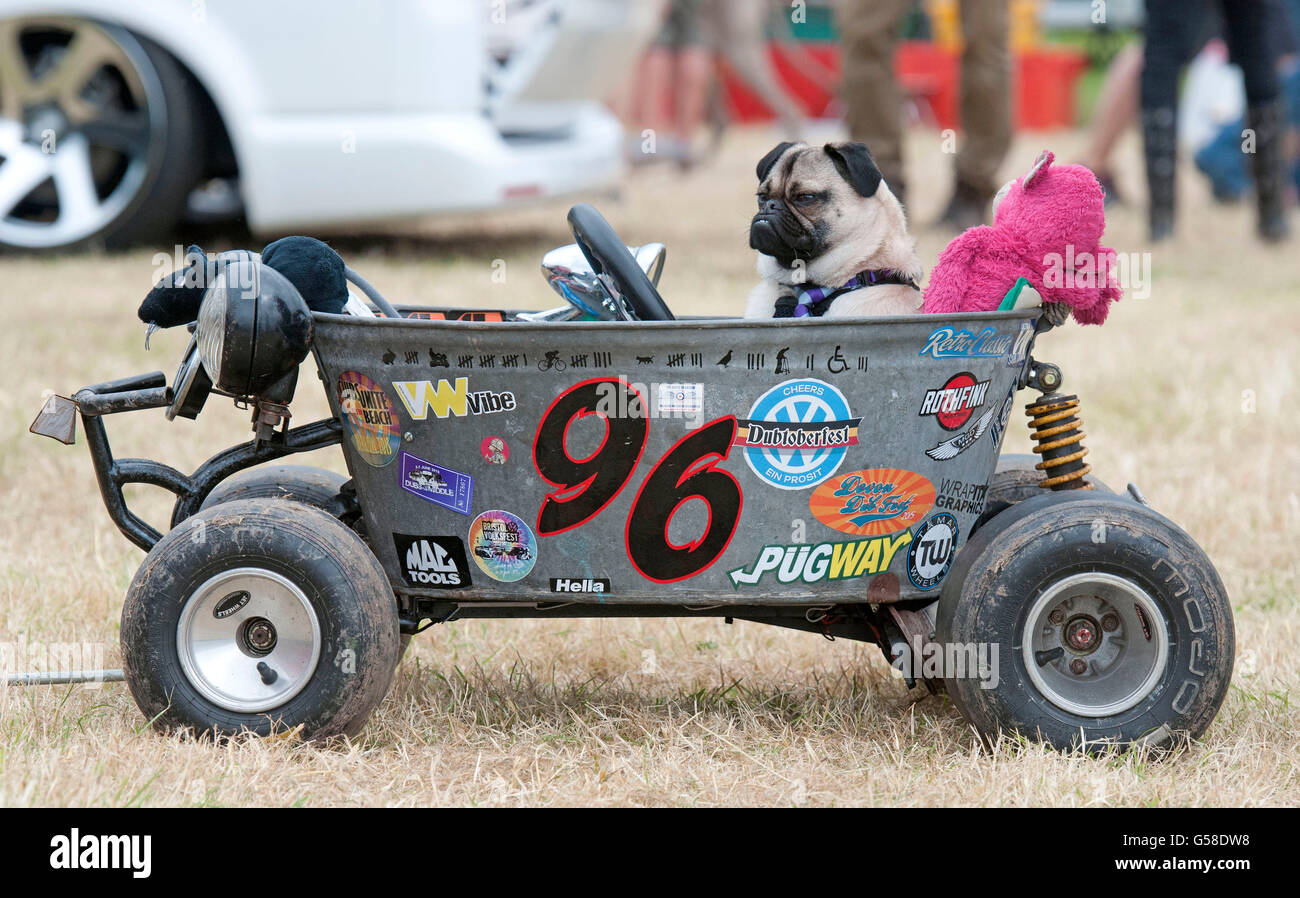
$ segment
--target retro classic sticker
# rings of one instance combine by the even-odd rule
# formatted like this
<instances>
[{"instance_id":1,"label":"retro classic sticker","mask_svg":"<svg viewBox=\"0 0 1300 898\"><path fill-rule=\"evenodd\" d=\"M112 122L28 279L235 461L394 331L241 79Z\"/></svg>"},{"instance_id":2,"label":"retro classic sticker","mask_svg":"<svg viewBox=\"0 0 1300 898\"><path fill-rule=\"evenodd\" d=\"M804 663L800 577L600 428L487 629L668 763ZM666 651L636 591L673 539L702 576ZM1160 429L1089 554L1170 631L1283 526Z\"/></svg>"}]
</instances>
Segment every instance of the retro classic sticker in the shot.
<instances>
[{"instance_id":1,"label":"retro classic sticker","mask_svg":"<svg viewBox=\"0 0 1300 898\"><path fill-rule=\"evenodd\" d=\"M393 533L393 539L403 577L408 584L414 587L427 587L443 589L465 588L472 585L464 544L458 536L427 536Z\"/></svg>"},{"instance_id":2,"label":"retro classic sticker","mask_svg":"<svg viewBox=\"0 0 1300 898\"><path fill-rule=\"evenodd\" d=\"M402 489L428 501L465 515L470 513L473 490L473 479L469 475L427 461L403 450L400 454L400 485Z\"/></svg>"},{"instance_id":3,"label":"retro classic sticker","mask_svg":"<svg viewBox=\"0 0 1300 898\"><path fill-rule=\"evenodd\" d=\"M919 589L926 590L934 588L947 574L955 557L958 528L955 516L942 511L932 516L915 531L907 556L909 580Z\"/></svg>"},{"instance_id":4,"label":"retro classic sticker","mask_svg":"<svg viewBox=\"0 0 1300 898\"><path fill-rule=\"evenodd\" d=\"M924 356L928 355L937 359L955 358L966 359L1003 358L1012 347L1015 335L999 333L993 326L983 328L978 334L966 329L956 329L952 327L940 327L931 332L925 345L917 355Z\"/></svg>"},{"instance_id":5,"label":"retro classic sticker","mask_svg":"<svg viewBox=\"0 0 1300 898\"><path fill-rule=\"evenodd\" d=\"M341 375L338 382L338 397L343 416L343 423L357 451L368 464L377 467L387 466L395 459L401 439L401 433L394 407L382 387L359 372L348 371Z\"/></svg>"},{"instance_id":6,"label":"retro classic sticker","mask_svg":"<svg viewBox=\"0 0 1300 898\"><path fill-rule=\"evenodd\" d=\"M734 445L742 446L747 464L758 477L781 490L800 490L815 486L833 475L843 461L848 447L858 445L858 428L861 418L852 418L847 400L839 390L824 381L808 378L786 381L765 392L754 404L747 419L738 421Z\"/></svg>"},{"instance_id":7,"label":"retro classic sticker","mask_svg":"<svg viewBox=\"0 0 1300 898\"><path fill-rule=\"evenodd\" d=\"M536 561L537 545L535 536L522 519L508 512L500 510L489 510L478 515L471 524L468 534L469 549L475 562L482 571L490 577L501 582L515 582L529 575Z\"/></svg>"},{"instance_id":8,"label":"retro classic sticker","mask_svg":"<svg viewBox=\"0 0 1300 898\"><path fill-rule=\"evenodd\" d=\"M895 469L875 468L835 475L816 489L810 498L810 512L822 523L836 530L858 536L879 535L909 528L923 518L933 505L936 493L934 486L927 478L913 472Z\"/></svg>"}]
</instances>

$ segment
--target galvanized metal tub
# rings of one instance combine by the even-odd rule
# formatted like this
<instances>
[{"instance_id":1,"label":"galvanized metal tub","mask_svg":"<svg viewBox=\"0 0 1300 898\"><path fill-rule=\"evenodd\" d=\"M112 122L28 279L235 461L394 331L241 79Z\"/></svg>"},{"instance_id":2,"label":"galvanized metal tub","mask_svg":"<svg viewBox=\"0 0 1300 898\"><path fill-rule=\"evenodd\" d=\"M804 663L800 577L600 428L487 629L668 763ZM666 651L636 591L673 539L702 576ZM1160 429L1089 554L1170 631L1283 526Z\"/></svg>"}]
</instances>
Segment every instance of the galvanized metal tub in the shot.
<instances>
[{"instance_id":1,"label":"galvanized metal tub","mask_svg":"<svg viewBox=\"0 0 1300 898\"><path fill-rule=\"evenodd\" d=\"M912 316L863 320L612 322L547 323L366 319L318 314L313 345L333 410L345 424L344 451L358 491L371 545L397 592L460 601L663 603L683 605L794 604L934 598L981 509L1032 344L1039 309L958 316Z\"/></svg>"}]
</instances>

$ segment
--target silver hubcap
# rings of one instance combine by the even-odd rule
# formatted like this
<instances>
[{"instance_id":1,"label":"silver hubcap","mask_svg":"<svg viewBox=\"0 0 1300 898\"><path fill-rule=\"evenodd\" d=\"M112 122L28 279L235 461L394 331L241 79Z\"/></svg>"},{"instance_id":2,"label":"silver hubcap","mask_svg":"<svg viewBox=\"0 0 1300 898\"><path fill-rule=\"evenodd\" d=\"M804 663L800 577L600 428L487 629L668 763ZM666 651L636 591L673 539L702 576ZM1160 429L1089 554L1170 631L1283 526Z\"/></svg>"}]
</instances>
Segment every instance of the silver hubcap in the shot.
<instances>
[{"instance_id":1,"label":"silver hubcap","mask_svg":"<svg viewBox=\"0 0 1300 898\"><path fill-rule=\"evenodd\" d=\"M74 19L49 18L0 21L0 243L34 248L57 247L90 236L118 217L142 188L162 110L161 88L139 45L124 31Z\"/></svg>"},{"instance_id":2,"label":"silver hubcap","mask_svg":"<svg viewBox=\"0 0 1300 898\"><path fill-rule=\"evenodd\" d=\"M1168 635L1164 618L1148 593L1127 578L1098 572L1073 575L1054 583L1035 600L1028 613L1021 653L1030 679L1046 699L1063 710L1079 716L1098 718L1121 713L1143 701L1160 681L1168 661Z\"/></svg>"},{"instance_id":3,"label":"silver hubcap","mask_svg":"<svg viewBox=\"0 0 1300 898\"><path fill-rule=\"evenodd\" d=\"M177 635L178 656L187 679L206 699L229 711L247 713L267 711L288 702L303 689L316 669L321 649L321 632L316 612L301 589L278 573L256 568L238 568L216 575L198 587L182 609Z\"/></svg>"}]
</instances>

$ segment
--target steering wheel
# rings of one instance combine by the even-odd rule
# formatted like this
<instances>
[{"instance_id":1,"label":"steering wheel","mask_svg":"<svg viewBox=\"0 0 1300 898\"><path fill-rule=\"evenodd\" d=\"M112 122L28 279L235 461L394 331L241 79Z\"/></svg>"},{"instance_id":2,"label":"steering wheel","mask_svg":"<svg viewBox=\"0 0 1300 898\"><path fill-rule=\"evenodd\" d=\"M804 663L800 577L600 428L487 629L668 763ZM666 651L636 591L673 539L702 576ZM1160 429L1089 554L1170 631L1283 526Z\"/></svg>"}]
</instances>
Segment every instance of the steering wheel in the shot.
<instances>
[{"instance_id":1,"label":"steering wheel","mask_svg":"<svg viewBox=\"0 0 1300 898\"><path fill-rule=\"evenodd\" d=\"M595 273L603 276L607 287L613 289L639 320L676 320L649 278L610 225L594 207L586 203L573 206L567 216L577 243Z\"/></svg>"}]
</instances>

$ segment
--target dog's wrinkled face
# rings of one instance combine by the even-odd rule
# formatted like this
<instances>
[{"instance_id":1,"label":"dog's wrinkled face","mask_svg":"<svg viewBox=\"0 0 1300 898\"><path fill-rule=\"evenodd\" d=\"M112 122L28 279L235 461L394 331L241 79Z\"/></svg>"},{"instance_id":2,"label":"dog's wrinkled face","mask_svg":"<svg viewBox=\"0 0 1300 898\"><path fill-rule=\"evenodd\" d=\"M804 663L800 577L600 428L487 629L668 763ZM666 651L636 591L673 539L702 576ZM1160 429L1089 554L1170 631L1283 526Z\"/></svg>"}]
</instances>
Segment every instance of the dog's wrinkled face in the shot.
<instances>
[{"instance_id":1,"label":"dog's wrinkled face","mask_svg":"<svg viewBox=\"0 0 1300 898\"><path fill-rule=\"evenodd\" d=\"M876 193L882 177L864 144L856 143L827 144L819 148L803 144L781 143L758 162L758 210L751 222L749 241L751 248L775 258L783 268L792 268L798 259L810 264L827 251L853 238L877 211Z\"/></svg>"}]
</instances>

